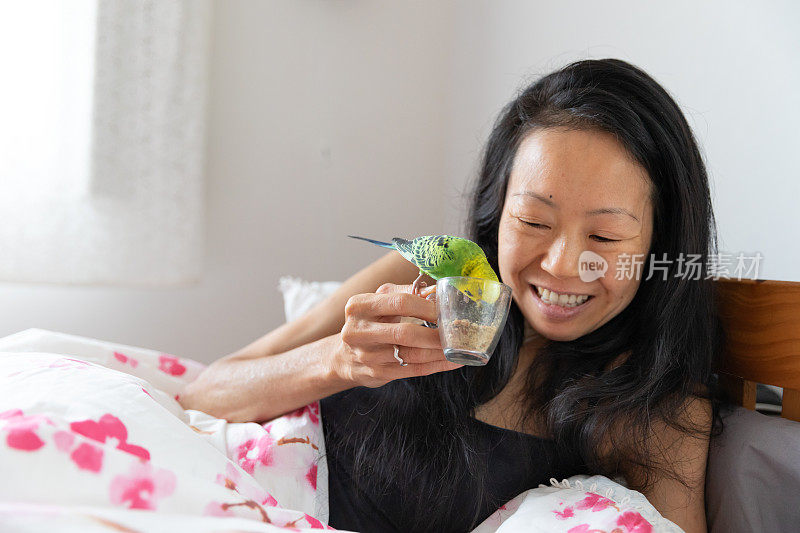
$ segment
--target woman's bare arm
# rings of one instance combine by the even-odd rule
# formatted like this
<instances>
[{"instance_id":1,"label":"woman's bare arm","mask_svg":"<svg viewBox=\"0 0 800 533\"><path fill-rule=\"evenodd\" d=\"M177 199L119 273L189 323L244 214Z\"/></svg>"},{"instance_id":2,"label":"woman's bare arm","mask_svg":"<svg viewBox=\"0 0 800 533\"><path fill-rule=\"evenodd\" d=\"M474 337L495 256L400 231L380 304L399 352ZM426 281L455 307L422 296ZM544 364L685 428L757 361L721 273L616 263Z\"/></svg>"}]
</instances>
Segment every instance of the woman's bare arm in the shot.
<instances>
[{"instance_id":1,"label":"woman's bare arm","mask_svg":"<svg viewBox=\"0 0 800 533\"><path fill-rule=\"evenodd\" d=\"M349 278L335 293L297 320L283 325L239 350L214 362L180 393L180 402L185 409L195 409L232 422L267 421L319 399L355 386L336 371L329 356L340 343L339 335L345 320L345 306L350 297L356 294L373 292L383 283L410 284L418 273L417 269L395 252L391 252Z\"/></svg>"},{"instance_id":2,"label":"woman's bare arm","mask_svg":"<svg viewBox=\"0 0 800 533\"><path fill-rule=\"evenodd\" d=\"M410 284L417 277L419 270L399 254L393 251L386 254L349 278L331 295L300 318L292 322L286 323L223 359L251 359L284 352L337 333L341 330L345 320L344 308L349 298L355 294L375 292L379 286L385 283L400 285ZM436 281L424 275L423 280L430 284Z\"/></svg>"}]
</instances>

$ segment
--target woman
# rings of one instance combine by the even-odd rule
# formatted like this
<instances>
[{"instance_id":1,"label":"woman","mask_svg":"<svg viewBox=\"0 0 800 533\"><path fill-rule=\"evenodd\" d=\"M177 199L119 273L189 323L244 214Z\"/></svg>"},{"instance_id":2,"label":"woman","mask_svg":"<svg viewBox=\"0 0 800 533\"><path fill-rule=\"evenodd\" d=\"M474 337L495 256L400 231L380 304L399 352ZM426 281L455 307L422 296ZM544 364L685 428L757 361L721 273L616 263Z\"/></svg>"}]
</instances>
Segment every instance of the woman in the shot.
<instances>
[{"instance_id":1,"label":"woman","mask_svg":"<svg viewBox=\"0 0 800 533\"><path fill-rule=\"evenodd\" d=\"M709 435L720 426L711 389L711 369L722 339L712 282L706 278L706 260L716 249L715 225L704 164L688 124L675 102L657 82L634 66L618 59L577 61L533 83L503 109L490 136L474 190L469 219L469 237L480 245L503 282L512 287L514 302L499 344L486 367L463 366L445 361L436 331L398 320L405 315L431 321L437 317L434 303L407 292L417 270L393 252L350 278L334 295L300 320L282 326L239 351L214 363L181 396L183 405L235 421L265 421L321 398L330 473L331 526L361 531L412 530L469 531L510 498L551 478L587 473L619 477L643 493L663 515L689 532L705 531L704 480ZM601 278L586 277L579 264L588 258L608 268ZM687 276L688 257L700 258L698 270ZM399 366L392 351L396 344L408 366Z\"/></svg>"}]
</instances>

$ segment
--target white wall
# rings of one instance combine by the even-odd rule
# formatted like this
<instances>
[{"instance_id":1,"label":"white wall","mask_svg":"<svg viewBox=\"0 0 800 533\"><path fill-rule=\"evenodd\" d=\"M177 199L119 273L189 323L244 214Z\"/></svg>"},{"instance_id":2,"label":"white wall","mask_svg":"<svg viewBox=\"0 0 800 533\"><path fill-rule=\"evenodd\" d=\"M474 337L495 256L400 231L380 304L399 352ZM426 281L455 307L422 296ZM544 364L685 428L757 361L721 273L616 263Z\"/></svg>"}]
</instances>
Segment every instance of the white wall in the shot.
<instances>
[{"instance_id":1,"label":"white wall","mask_svg":"<svg viewBox=\"0 0 800 533\"><path fill-rule=\"evenodd\" d=\"M761 278L800 280L800 252L796 243L800 228L794 204L800 193L794 155L800 145L798 91L800 84L800 11L793 2L761 2L749 8L726 2L605 2L449 1L407 3L363 0L225 1L214 3L207 159L207 250L204 281L197 287L175 291L0 284L0 336L36 326L158 349L208 362L248 344L282 322L282 305L275 287L280 276L291 273L310 279L341 280L383 252L345 237L349 232L377 237L458 231L463 215L461 196L497 112L526 82L578 58L620 57L644 68L670 91L687 114L701 144L714 185L716 210L725 250L760 251L765 256Z\"/></svg>"},{"instance_id":2,"label":"white wall","mask_svg":"<svg viewBox=\"0 0 800 533\"><path fill-rule=\"evenodd\" d=\"M215 2L213 17L210 98L207 149L207 235L205 276L200 287L175 290L149 290L9 284L0 282L0 337L33 326L157 349L209 362L238 349L279 325L283 318L282 300L276 288L279 276L291 273L308 279L341 280L382 255L386 250L345 237L351 233L381 238L443 232L441 203L444 142L444 70L449 57L451 9L445 4L406 7L399 3L363 1L225 1Z\"/></svg>"}]
</instances>

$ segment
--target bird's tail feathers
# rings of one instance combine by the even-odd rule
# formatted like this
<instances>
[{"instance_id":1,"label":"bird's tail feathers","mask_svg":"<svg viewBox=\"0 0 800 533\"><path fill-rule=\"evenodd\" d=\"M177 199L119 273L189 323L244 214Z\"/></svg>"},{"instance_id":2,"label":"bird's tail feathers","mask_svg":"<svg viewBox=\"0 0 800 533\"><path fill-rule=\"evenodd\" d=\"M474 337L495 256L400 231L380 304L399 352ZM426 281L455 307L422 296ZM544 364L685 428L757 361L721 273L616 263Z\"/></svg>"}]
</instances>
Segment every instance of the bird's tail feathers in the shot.
<instances>
[{"instance_id":1,"label":"bird's tail feathers","mask_svg":"<svg viewBox=\"0 0 800 533\"><path fill-rule=\"evenodd\" d=\"M352 238L366 241L382 247L391 249L395 249L394 243L385 242L354 235L347 235Z\"/></svg>"}]
</instances>

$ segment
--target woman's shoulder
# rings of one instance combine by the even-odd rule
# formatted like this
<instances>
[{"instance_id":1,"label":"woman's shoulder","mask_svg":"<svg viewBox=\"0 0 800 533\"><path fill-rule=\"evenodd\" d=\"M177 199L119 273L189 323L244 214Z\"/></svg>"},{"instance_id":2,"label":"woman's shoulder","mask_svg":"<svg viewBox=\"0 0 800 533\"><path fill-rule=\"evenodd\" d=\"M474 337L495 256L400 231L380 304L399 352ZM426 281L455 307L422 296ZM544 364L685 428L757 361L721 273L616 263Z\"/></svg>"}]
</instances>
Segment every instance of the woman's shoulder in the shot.
<instances>
[{"instance_id":1,"label":"woman's shoulder","mask_svg":"<svg viewBox=\"0 0 800 533\"><path fill-rule=\"evenodd\" d=\"M654 416L646 422L646 427L631 428L631 424L642 422L622 421L614 431L609 432L602 445L603 456L618 467L619 473L623 475L630 485L642 487L654 479L653 472L661 473L667 476L673 475L690 482L697 474L696 467L701 462L704 470L713 418L713 408L711 400L700 396L688 396L677 400L677 408L673 410L671 415ZM629 452L632 446L643 449L651 464L645 468L637 462L628 460ZM655 473L655 480L660 476Z\"/></svg>"}]
</instances>

